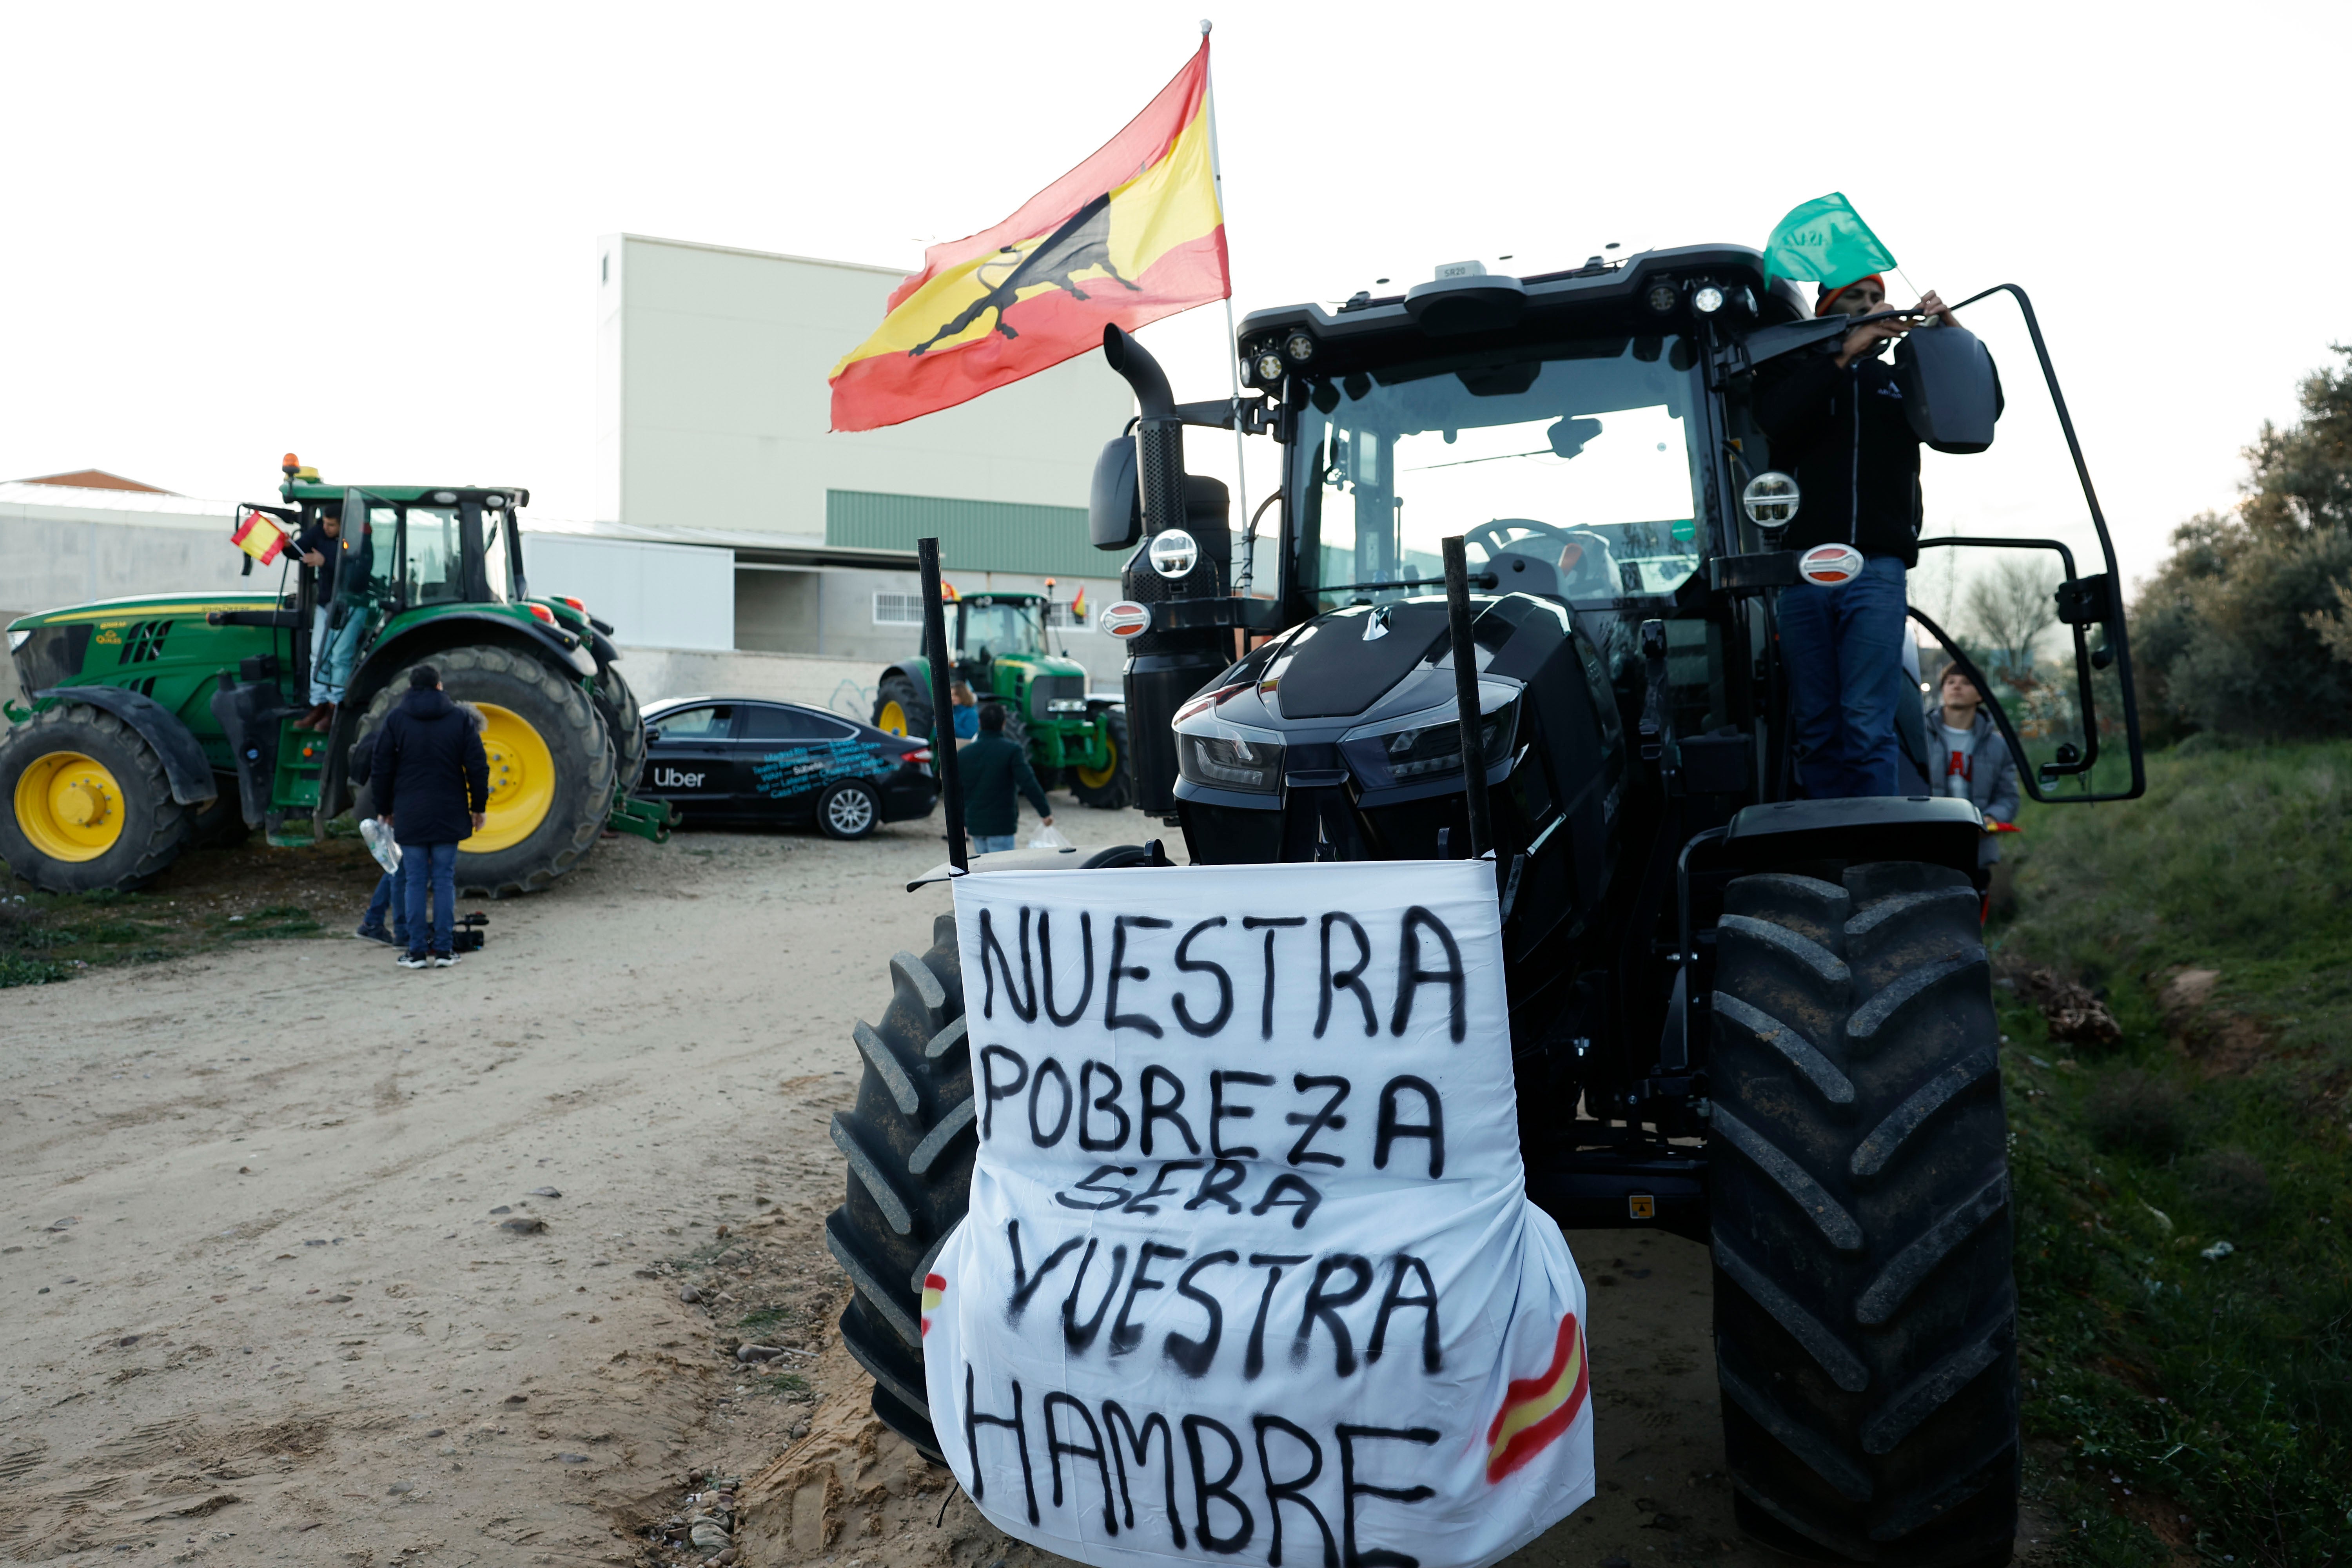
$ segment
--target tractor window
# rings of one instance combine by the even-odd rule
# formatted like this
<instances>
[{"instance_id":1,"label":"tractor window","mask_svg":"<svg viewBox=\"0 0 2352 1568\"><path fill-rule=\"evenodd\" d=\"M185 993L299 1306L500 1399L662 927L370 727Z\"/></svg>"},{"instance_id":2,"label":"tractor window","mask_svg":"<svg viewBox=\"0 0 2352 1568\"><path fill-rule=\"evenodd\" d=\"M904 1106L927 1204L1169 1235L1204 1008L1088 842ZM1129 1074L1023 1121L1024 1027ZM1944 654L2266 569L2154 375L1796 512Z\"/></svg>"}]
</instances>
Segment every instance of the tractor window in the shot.
<instances>
[{"instance_id":1,"label":"tractor window","mask_svg":"<svg viewBox=\"0 0 2352 1568\"><path fill-rule=\"evenodd\" d=\"M511 525L511 515L504 510L485 509L482 514L486 576L493 597L499 602L511 602L515 595L510 577L507 531Z\"/></svg>"},{"instance_id":2,"label":"tractor window","mask_svg":"<svg viewBox=\"0 0 2352 1568\"><path fill-rule=\"evenodd\" d=\"M365 522L356 540L352 539L346 523L346 552L341 568L348 584L349 574L356 572L365 579L368 593L377 605L388 605L392 598L394 548L398 531L399 515L397 509L388 504L374 503L365 506ZM347 500L343 515L348 519L353 510Z\"/></svg>"},{"instance_id":3,"label":"tractor window","mask_svg":"<svg viewBox=\"0 0 2352 1568\"><path fill-rule=\"evenodd\" d=\"M1495 353L1404 365L1315 384L1300 422L1294 493L1305 500L1299 574L1335 605L1386 589L1440 581L1442 538L1462 532L1474 570L1503 554L1521 563L1512 583L1581 603L1670 593L1696 569L1704 546L1696 499L1707 471L1691 407L1696 389L1692 348L1679 338L1616 339L1567 344L1539 361Z\"/></svg>"},{"instance_id":4,"label":"tractor window","mask_svg":"<svg viewBox=\"0 0 2352 1568\"><path fill-rule=\"evenodd\" d=\"M962 607L961 657L979 661L1013 654L1041 652L1035 605L1001 603L974 604L967 602Z\"/></svg>"},{"instance_id":5,"label":"tractor window","mask_svg":"<svg viewBox=\"0 0 2352 1568\"><path fill-rule=\"evenodd\" d=\"M405 553L403 576L409 605L413 606L465 599L462 554L457 508L411 506L406 509Z\"/></svg>"}]
</instances>

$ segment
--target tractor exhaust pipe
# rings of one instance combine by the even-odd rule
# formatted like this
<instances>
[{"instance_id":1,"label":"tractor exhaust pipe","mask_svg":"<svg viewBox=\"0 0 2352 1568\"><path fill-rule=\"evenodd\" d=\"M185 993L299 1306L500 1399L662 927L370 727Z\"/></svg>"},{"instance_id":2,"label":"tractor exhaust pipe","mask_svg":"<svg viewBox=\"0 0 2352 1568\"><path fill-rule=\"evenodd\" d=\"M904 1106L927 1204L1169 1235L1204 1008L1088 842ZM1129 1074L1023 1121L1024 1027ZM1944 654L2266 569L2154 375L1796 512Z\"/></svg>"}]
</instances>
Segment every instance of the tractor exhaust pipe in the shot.
<instances>
[{"instance_id":1,"label":"tractor exhaust pipe","mask_svg":"<svg viewBox=\"0 0 2352 1568\"><path fill-rule=\"evenodd\" d=\"M1172 723L1177 709L1231 662L1229 635L1213 628L1171 629L1161 616L1173 599L1223 595L1231 551L1223 486L1211 479L1189 480L1183 466L1182 428L1167 376L1154 356L1114 324L1104 331L1104 353L1108 364L1128 382L1137 399L1139 415L1133 438L1143 541L1131 550L1121 574L1122 596L1152 609L1154 626L1129 640L1124 681L1129 732L1129 759L1139 809L1171 821L1177 809L1178 763ZM1203 531L1199 561L1192 571L1173 581L1156 571L1148 558L1152 537L1172 530ZM1120 530L1134 527L1124 504L1104 498L1116 513L1097 534L1097 543L1121 549ZM1199 525L1192 523L1188 490L1200 489L1204 510Z\"/></svg>"}]
</instances>

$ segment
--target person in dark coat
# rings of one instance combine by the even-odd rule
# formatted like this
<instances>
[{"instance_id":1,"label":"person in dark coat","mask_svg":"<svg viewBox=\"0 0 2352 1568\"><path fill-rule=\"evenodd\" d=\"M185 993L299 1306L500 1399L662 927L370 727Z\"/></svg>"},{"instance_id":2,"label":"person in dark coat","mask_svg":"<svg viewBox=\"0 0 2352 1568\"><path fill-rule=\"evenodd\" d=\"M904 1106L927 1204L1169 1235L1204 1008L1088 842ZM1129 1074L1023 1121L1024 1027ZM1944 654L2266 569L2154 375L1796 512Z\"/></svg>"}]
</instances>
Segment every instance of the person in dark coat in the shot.
<instances>
[{"instance_id":1,"label":"person in dark coat","mask_svg":"<svg viewBox=\"0 0 2352 1568\"><path fill-rule=\"evenodd\" d=\"M457 962L453 951L455 910L454 868L459 843L482 827L488 795L488 755L471 710L449 700L433 666L420 664L410 672L408 692L383 724L371 780L379 813L404 852L408 951L397 961L404 968L450 967ZM428 887L434 919L427 927Z\"/></svg>"},{"instance_id":2,"label":"person in dark coat","mask_svg":"<svg viewBox=\"0 0 2352 1568\"><path fill-rule=\"evenodd\" d=\"M974 854L1013 849L1018 822L1016 790L1031 803L1046 826L1053 824L1050 804L1021 745L1004 735L1005 711L1001 704L991 702L979 707L979 735L958 751L957 763L964 802L965 823Z\"/></svg>"},{"instance_id":3,"label":"person in dark coat","mask_svg":"<svg viewBox=\"0 0 2352 1568\"><path fill-rule=\"evenodd\" d=\"M1899 658L1906 612L1906 576L1917 560L1920 527L1919 438L1909 424L1895 372L1879 357L1886 343L1924 324L1958 325L1950 311L1932 290L1907 315L1855 327L1831 352L1805 354L1759 387L1754 409L1778 465L1795 472L1803 502L1782 546L1800 552L1822 544L1846 544L1863 558L1859 573L1832 585L1805 581L1780 592L1777 621L1792 696L1791 737L1799 751L1805 794L1816 799L1897 794L1899 760L1895 705L1906 699L1888 673ZM1874 275L1819 294L1816 315L1867 316L1885 310L1885 281Z\"/></svg>"}]
</instances>

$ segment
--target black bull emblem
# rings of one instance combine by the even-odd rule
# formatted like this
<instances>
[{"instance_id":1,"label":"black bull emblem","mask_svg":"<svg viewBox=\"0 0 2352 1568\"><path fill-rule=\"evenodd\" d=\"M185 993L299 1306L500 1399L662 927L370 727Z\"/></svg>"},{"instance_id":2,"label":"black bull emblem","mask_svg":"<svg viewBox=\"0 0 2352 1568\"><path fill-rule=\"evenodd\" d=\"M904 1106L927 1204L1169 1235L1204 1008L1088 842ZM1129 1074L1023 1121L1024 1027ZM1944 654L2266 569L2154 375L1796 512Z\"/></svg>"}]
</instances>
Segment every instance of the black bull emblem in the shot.
<instances>
[{"instance_id":1,"label":"black bull emblem","mask_svg":"<svg viewBox=\"0 0 2352 1568\"><path fill-rule=\"evenodd\" d=\"M1014 247L1003 247L1000 256L1020 258L1002 279L992 283L986 276L988 267L1004 265L1001 259L983 263L974 273L986 287L984 292L920 344L908 351L910 357L921 354L942 341L958 336L992 310L996 312L994 330L1009 340L1020 335L1005 320L1006 311L1018 300L1021 289L1045 282L1083 301L1091 298L1076 282L1076 274L1097 267L1128 290L1141 292L1139 285L1125 279L1109 260L1108 241L1110 195L1107 193L1087 202L1024 256Z\"/></svg>"}]
</instances>

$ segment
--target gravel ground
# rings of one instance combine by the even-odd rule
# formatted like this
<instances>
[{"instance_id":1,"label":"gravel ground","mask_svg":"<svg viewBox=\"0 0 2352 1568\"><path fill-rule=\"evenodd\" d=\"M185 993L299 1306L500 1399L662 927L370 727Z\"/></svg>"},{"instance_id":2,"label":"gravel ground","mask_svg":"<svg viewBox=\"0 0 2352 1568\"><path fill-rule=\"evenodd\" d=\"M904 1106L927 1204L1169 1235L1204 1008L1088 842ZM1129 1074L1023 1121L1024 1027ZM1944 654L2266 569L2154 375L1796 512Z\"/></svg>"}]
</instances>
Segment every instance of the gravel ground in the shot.
<instances>
[{"instance_id":1,"label":"gravel ground","mask_svg":"<svg viewBox=\"0 0 2352 1568\"><path fill-rule=\"evenodd\" d=\"M866 1410L866 1383L833 1331L846 1289L821 1238L843 1181L825 1123L856 1089L852 1021L879 1012L890 952L924 947L945 890L902 887L940 855L933 823L899 825L857 845L798 835L682 834L666 847L614 839L547 895L491 905L490 945L451 972L398 972L388 951L341 937L264 941L0 993L1 1228L0 1551L26 1562L104 1548L137 1561L341 1565L699 1562L721 1538L737 1563L1018 1568L1051 1558L1005 1539ZM1601 1495L1513 1561L1525 1564L1782 1563L1737 1538L1721 1468L1704 1249L1661 1235L1570 1233L1589 1282ZM1140 816L1067 808L1057 821L1086 847L1159 832ZM339 863L318 915L331 934L354 924L369 878Z\"/></svg>"}]
</instances>

